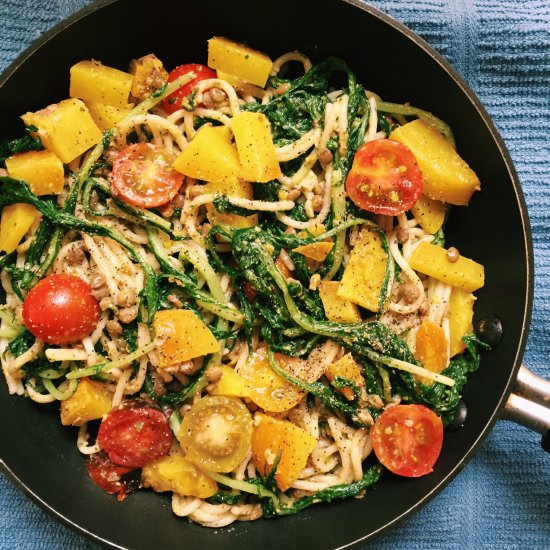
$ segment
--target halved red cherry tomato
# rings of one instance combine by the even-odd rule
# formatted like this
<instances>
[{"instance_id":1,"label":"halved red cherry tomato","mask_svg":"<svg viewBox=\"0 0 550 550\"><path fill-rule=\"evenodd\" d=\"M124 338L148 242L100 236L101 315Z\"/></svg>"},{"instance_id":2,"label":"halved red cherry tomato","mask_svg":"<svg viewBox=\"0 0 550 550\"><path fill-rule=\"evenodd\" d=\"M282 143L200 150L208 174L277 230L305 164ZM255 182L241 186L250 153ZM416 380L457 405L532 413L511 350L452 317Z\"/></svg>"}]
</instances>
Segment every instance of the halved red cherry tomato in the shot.
<instances>
[{"instance_id":1,"label":"halved red cherry tomato","mask_svg":"<svg viewBox=\"0 0 550 550\"><path fill-rule=\"evenodd\" d=\"M113 163L111 189L113 194L130 204L144 208L150 208L166 204L174 198L183 183L183 175L172 168L172 164L175 159L173 155L153 144L140 142L126 147L120 151Z\"/></svg>"},{"instance_id":2,"label":"halved red cherry tomato","mask_svg":"<svg viewBox=\"0 0 550 550\"><path fill-rule=\"evenodd\" d=\"M90 286L83 280L77 276L65 274L54 274L46 277L37 283L29 292L23 304L22 313L25 324L30 332L35 336L51 344L64 344L76 342L89 335L95 328L99 320L101 309L97 300L93 297Z\"/></svg>"},{"instance_id":3,"label":"halved red cherry tomato","mask_svg":"<svg viewBox=\"0 0 550 550\"><path fill-rule=\"evenodd\" d=\"M171 114L181 108L182 101L189 95L198 82L208 79L217 78L216 72L208 67L200 64L185 64L177 67L169 73L168 81L171 82L177 78L191 72L195 74L196 78L191 81L180 88L163 100L162 107L166 113Z\"/></svg>"},{"instance_id":4,"label":"halved red cherry tomato","mask_svg":"<svg viewBox=\"0 0 550 550\"><path fill-rule=\"evenodd\" d=\"M152 461L167 455L172 443L172 434L167 418L161 410L150 406L139 400L125 402L120 408L111 411L102 422L99 429L97 440L100 447L107 452L109 458L113 463L130 468L139 468Z\"/></svg>"},{"instance_id":5,"label":"halved red cherry tomato","mask_svg":"<svg viewBox=\"0 0 550 550\"><path fill-rule=\"evenodd\" d=\"M119 502L123 500L130 494L134 492L139 488L140 480L140 470L133 469L117 465L110 461L106 453L102 451L89 456L86 466L89 474L96 485L105 491L110 494L117 494Z\"/></svg>"},{"instance_id":6,"label":"halved red cherry tomato","mask_svg":"<svg viewBox=\"0 0 550 550\"><path fill-rule=\"evenodd\" d=\"M396 405L385 410L376 421L373 428L373 445L375 453L380 462L393 473L407 477L418 477L431 473L441 451L443 436L443 425L441 419L430 409L422 405L414 404L410 405Z\"/></svg>"},{"instance_id":7,"label":"halved red cherry tomato","mask_svg":"<svg viewBox=\"0 0 550 550\"><path fill-rule=\"evenodd\" d=\"M184 416L178 435L178 439L188 459L200 467L215 472L229 472L244 460L250 448L252 437L253 424L252 417L246 406L237 397L210 396L199 399Z\"/></svg>"},{"instance_id":8,"label":"halved red cherry tomato","mask_svg":"<svg viewBox=\"0 0 550 550\"><path fill-rule=\"evenodd\" d=\"M388 215L396 215L410 209L421 196L423 185L422 175L415 158L409 148L399 142L388 139L371 141L361 146L356 153L351 170L346 179L346 190L351 200L360 208L374 213Z\"/></svg>"}]
</instances>

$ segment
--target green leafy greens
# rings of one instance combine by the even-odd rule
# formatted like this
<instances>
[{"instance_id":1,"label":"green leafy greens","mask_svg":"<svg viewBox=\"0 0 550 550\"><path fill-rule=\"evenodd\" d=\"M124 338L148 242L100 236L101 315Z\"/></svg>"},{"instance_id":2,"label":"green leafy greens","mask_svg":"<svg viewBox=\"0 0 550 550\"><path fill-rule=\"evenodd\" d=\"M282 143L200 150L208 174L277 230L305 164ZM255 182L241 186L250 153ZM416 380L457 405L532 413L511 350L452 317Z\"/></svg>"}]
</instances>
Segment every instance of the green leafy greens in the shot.
<instances>
[{"instance_id":1,"label":"green leafy greens","mask_svg":"<svg viewBox=\"0 0 550 550\"><path fill-rule=\"evenodd\" d=\"M27 126L25 129L25 134L23 137L11 140L7 140L1 143L0 144L0 167L5 167L5 160L12 155L29 151L38 151L44 149L41 140L39 136L33 137L31 134L37 131L37 128L33 126Z\"/></svg>"}]
</instances>

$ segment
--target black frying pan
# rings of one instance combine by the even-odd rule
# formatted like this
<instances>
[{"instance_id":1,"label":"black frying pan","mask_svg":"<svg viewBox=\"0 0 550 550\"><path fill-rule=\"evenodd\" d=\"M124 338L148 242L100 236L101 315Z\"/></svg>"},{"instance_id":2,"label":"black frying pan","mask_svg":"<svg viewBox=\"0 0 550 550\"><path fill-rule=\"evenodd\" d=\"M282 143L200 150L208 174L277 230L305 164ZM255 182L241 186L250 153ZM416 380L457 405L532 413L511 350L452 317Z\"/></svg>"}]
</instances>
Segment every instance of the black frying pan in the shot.
<instances>
[{"instance_id":1,"label":"black frying pan","mask_svg":"<svg viewBox=\"0 0 550 550\"><path fill-rule=\"evenodd\" d=\"M469 416L462 429L446 434L444 448L433 475L411 480L386 475L374 491L368 492L365 498L311 508L297 516L239 524L216 533L193 524L184 525L171 514L169 497L141 491L121 504L94 486L85 473L84 460L75 447L76 430L60 426L57 410L35 405L30 400L8 396L5 385L0 383L0 415L11 422L0 422L0 454L4 468L13 479L62 520L99 541L126 548L178 547L240 549L247 546L267 549L335 548L372 537L422 506L454 477L502 414L517 376L528 333L533 289L533 255L525 203L510 159L492 121L468 87L438 54L407 29L359 1L279 0L271 5L262 4L262 18L258 17L259 2L217 0L170 3L169 17L155 17L150 0L103 0L63 23L27 51L0 80L0 116L4 136L15 136L22 130L18 115L67 97L69 66L82 59L96 58L111 66L126 68L128 60L154 51L169 68L185 60L206 61L206 40L216 34L244 40L274 56L292 49L302 50L316 60L332 54L344 57L357 72L359 80L389 100L413 103L437 114L452 126L462 153L484 184L468 208L455 208L447 238L466 255L485 264L487 284L478 294L477 317L498 316L506 334L497 349L484 355L482 365L463 393ZM508 408L517 416L519 407L522 420L543 432L550 428L549 409L530 404L531 416L525 415L525 402L514 395ZM483 228L499 225L499 239ZM325 32L330 18L331 38Z\"/></svg>"}]
</instances>

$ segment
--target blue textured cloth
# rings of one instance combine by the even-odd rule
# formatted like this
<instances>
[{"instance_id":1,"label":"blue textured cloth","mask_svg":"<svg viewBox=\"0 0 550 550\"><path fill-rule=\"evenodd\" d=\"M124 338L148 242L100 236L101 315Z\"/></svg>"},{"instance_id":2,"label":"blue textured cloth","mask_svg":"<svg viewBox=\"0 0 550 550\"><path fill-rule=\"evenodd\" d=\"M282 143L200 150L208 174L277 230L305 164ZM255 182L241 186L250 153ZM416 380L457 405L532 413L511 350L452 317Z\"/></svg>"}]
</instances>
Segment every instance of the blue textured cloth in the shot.
<instances>
[{"instance_id":1,"label":"blue textured cloth","mask_svg":"<svg viewBox=\"0 0 550 550\"><path fill-rule=\"evenodd\" d=\"M550 2L546 0L424 0L406 1L376 0L371 3L409 26L442 53L467 80L491 114L509 149L524 188L533 230L536 264L536 284L532 328L524 362L534 371L550 379L548 328L550 308L550 140L547 133L550 129ZM440 549L550 549L550 457L540 450L539 436L509 423L500 422L462 473L437 497L417 514L366 547L380 550L429 548ZM56 522L29 501L0 474L0 549L93 549L96 545ZM0 19L3 31L0 46L0 70L4 69L22 50L58 21L90 2L86 0L0 0Z\"/></svg>"}]
</instances>

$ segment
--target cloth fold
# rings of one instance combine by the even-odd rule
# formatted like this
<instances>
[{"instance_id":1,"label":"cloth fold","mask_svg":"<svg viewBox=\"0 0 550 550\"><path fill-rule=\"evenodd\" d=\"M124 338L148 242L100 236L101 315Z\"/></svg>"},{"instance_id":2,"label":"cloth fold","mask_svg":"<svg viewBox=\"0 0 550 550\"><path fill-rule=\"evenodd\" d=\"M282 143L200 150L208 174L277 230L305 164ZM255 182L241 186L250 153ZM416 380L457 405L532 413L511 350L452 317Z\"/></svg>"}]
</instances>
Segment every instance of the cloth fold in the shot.
<instances>
[{"instance_id":1,"label":"cloth fold","mask_svg":"<svg viewBox=\"0 0 550 550\"><path fill-rule=\"evenodd\" d=\"M494 119L512 156L524 190L531 220L535 253L535 297L531 332L524 360L530 369L549 379L550 259L550 24L550 3L546 0L419 0L412 2L393 0L371 0L371 4L409 26L448 59L470 84ZM550 547L550 457L539 448L540 436L509 423L500 421L461 474L439 495L418 513L373 542L360 547L379 550L435 548L440 549L546 549ZM42 550L68 548L75 550L100 548L59 523L40 509L0 475L0 549ZM91 2L87 0L0 0L0 7L3 35L0 45L0 71L4 69L27 46L58 21Z\"/></svg>"}]
</instances>

